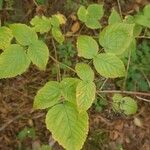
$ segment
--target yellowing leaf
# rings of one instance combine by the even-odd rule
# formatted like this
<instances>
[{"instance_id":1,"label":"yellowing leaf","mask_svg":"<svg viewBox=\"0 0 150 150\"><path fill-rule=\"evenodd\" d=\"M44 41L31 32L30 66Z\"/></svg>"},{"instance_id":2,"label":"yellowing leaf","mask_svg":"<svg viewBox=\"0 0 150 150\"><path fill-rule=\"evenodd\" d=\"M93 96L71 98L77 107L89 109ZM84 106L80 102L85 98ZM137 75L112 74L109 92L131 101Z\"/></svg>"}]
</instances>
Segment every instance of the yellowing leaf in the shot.
<instances>
[{"instance_id":1,"label":"yellowing leaf","mask_svg":"<svg viewBox=\"0 0 150 150\"><path fill-rule=\"evenodd\" d=\"M76 95L77 105L79 109L80 113L81 111L85 111L88 110L91 106L93 102L95 99L96 87L94 83L93 82L89 82L81 81L78 85L76 91Z\"/></svg>"},{"instance_id":2,"label":"yellowing leaf","mask_svg":"<svg viewBox=\"0 0 150 150\"><path fill-rule=\"evenodd\" d=\"M125 67L122 61L116 56L112 54L108 54L102 53L98 55L97 54L97 58L96 56L93 61L94 61L94 65L96 69L99 74L106 78L114 78L121 77L125 76Z\"/></svg>"},{"instance_id":3,"label":"yellowing leaf","mask_svg":"<svg viewBox=\"0 0 150 150\"><path fill-rule=\"evenodd\" d=\"M54 15L57 17L55 18L58 18L60 24L66 24L67 19L66 18L64 15L59 13L59 14Z\"/></svg>"},{"instance_id":4,"label":"yellowing leaf","mask_svg":"<svg viewBox=\"0 0 150 150\"><path fill-rule=\"evenodd\" d=\"M5 27L0 27L0 49L4 50L6 48L11 44L11 41L13 37L12 32L9 28Z\"/></svg>"},{"instance_id":5,"label":"yellowing leaf","mask_svg":"<svg viewBox=\"0 0 150 150\"><path fill-rule=\"evenodd\" d=\"M80 29L80 25L78 21L77 21L72 25L71 30L74 34L75 33Z\"/></svg>"},{"instance_id":6,"label":"yellowing leaf","mask_svg":"<svg viewBox=\"0 0 150 150\"><path fill-rule=\"evenodd\" d=\"M42 34L47 32L50 31L51 27L51 23L50 18L44 17L46 16L40 16L42 17L38 16L36 16L33 18L32 19L30 22L33 27L33 28L36 32L40 32Z\"/></svg>"},{"instance_id":7,"label":"yellowing leaf","mask_svg":"<svg viewBox=\"0 0 150 150\"><path fill-rule=\"evenodd\" d=\"M50 131L51 132L54 139L59 142L59 144L63 146L65 150L80 150L82 147L86 139L88 131L88 116L86 112L83 112L79 114L75 106L72 104L68 102L64 102L53 107L49 110L46 116L46 125L47 127Z\"/></svg>"}]
</instances>

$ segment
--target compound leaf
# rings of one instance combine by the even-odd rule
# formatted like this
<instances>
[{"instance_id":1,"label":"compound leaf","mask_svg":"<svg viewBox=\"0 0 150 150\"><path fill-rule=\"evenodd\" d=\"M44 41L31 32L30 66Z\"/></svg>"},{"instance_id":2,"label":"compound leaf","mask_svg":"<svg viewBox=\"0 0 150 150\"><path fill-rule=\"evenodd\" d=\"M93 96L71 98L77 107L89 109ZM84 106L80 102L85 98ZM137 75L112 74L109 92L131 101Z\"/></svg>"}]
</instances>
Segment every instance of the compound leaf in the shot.
<instances>
[{"instance_id":1,"label":"compound leaf","mask_svg":"<svg viewBox=\"0 0 150 150\"><path fill-rule=\"evenodd\" d=\"M92 37L84 35L80 35L82 36L79 36L77 40L77 44L78 56L83 57L88 59L92 59L93 58L97 55L98 51L99 48L97 43Z\"/></svg>"},{"instance_id":2,"label":"compound leaf","mask_svg":"<svg viewBox=\"0 0 150 150\"><path fill-rule=\"evenodd\" d=\"M72 103L76 104L76 88L80 80L76 78L64 78L61 82L62 96L63 94L64 99Z\"/></svg>"},{"instance_id":3,"label":"compound leaf","mask_svg":"<svg viewBox=\"0 0 150 150\"><path fill-rule=\"evenodd\" d=\"M5 27L0 27L0 49L2 49L3 50L11 44L11 41L13 37L12 32L9 28Z\"/></svg>"},{"instance_id":4,"label":"compound leaf","mask_svg":"<svg viewBox=\"0 0 150 150\"><path fill-rule=\"evenodd\" d=\"M90 66L88 64L82 63L77 63L75 69L77 73L77 74L82 80L87 81L93 81L94 79L94 73Z\"/></svg>"},{"instance_id":5,"label":"compound leaf","mask_svg":"<svg viewBox=\"0 0 150 150\"><path fill-rule=\"evenodd\" d=\"M38 38L36 33L33 29L28 26L24 24L17 23L15 24L10 25L10 29L11 29L14 36L18 42L22 45L27 46L31 44L37 40Z\"/></svg>"},{"instance_id":6,"label":"compound leaf","mask_svg":"<svg viewBox=\"0 0 150 150\"><path fill-rule=\"evenodd\" d=\"M40 32L42 34L47 32L50 31L51 27L51 23L50 18L44 17L46 16L40 16L42 17L38 16L36 16L33 18L32 19L30 22L33 27L33 28L36 32Z\"/></svg>"},{"instance_id":7,"label":"compound leaf","mask_svg":"<svg viewBox=\"0 0 150 150\"><path fill-rule=\"evenodd\" d=\"M16 44L13 44L11 45L5 49L5 50L0 56L0 78L7 78L14 77L21 74L26 71L30 64L30 60L27 56L25 52L22 47Z\"/></svg>"},{"instance_id":8,"label":"compound leaf","mask_svg":"<svg viewBox=\"0 0 150 150\"><path fill-rule=\"evenodd\" d=\"M94 65L98 73L106 78L112 78L121 77L125 76L125 67L122 61L118 57L113 54L108 54L110 53L104 54L106 53L102 53L98 55L96 55L98 56L94 58Z\"/></svg>"},{"instance_id":9,"label":"compound leaf","mask_svg":"<svg viewBox=\"0 0 150 150\"><path fill-rule=\"evenodd\" d=\"M34 42L29 46L28 51L27 53L29 57L33 63L34 64L38 66L41 70L44 70L46 67L48 61L49 55L49 51L47 45L42 41L37 40L37 41Z\"/></svg>"},{"instance_id":10,"label":"compound leaf","mask_svg":"<svg viewBox=\"0 0 150 150\"><path fill-rule=\"evenodd\" d=\"M61 98L61 93L60 84L58 82L54 81L50 81L44 85L45 86L40 89L35 97L34 104L34 108L37 109L43 109L51 107L58 103L59 103L59 102Z\"/></svg>"},{"instance_id":11,"label":"compound leaf","mask_svg":"<svg viewBox=\"0 0 150 150\"><path fill-rule=\"evenodd\" d=\"M88 28L95 29L101 28L101 26L98 20L97 20L93 18L89 18L91 17L87 18L87 22L86 20L85 24Z\"/></svg>"},{"instance_id":12,"label":"compound leaf","mask_svg":"<svg viewBox=\"0 0 150 150\"><path fill-rule=\"evenodd\" d=\"M64 103L56 105L49 110L46 116L46 125L52 134L53 138L57 141L67 150L80 150L82 147L87 136L88 130L88 116L86 112L83 112L79 114L75 106L72 104L68 102L64 102Z\"/></svg>"},{"instance_id":13,"label":"compound leaf","mask_svg":"<svg viewBox=\"0 0 150 150\"><path fill-rule=\"evenodd\" d=\"M118 24L113 24L108 26L100 33L99 42L104 48L106 52L117 54L120 54L126 50L129 46L133 38L133 34L134 24L116 23Z\"/></svg>"},{"instance_id":14,"label":"compound leaf","mask_svg":"<svg viewBox=\"0 0 150 150\"><path fill-rule=\"evenodd\" d=\"M94 83L93 82L89 82L81 81L80 82L77 87L76 91L76 95L77 105L79 109L79 111L84 111L88 110L91 106L93 102L95 99L96 87Z\"/></svg>"}]
</instances>

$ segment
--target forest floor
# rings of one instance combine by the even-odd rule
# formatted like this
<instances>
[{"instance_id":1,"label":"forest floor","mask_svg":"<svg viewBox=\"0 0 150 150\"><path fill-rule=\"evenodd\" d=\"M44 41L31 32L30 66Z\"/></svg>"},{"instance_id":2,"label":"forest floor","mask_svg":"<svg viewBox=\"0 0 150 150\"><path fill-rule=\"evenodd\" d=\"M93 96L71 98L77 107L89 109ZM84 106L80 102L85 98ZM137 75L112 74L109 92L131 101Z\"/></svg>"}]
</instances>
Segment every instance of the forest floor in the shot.
<instances>
[{"instance_id":1,"label":"forest floor","mask_svg":"<svg viewBox=\"0 0 150 150\"><path fill-rule=\"evenodd\" d=\"M0 80L0 150L37 150L38 145L47 144L52 145L54 150L63 150L63 148L56 142L52 139L50 132L46 129L45 122L45 117L46 111L37 110L33 110L33 101L35 96L38 89L44 85L47 81L51 80L56 79L51 66L56 64L51 60L49 60L48 69L44 72L39 71L35 66L31 66L27 72L20 76L13 78ZM94 106L88 111L90 118L90 131L87 139L83 148L83 150L150 150L150 98L148 102L137 99L138 105L139 107L138 112L136 115L128 117L122 114L115 114L111 109L108 104L104 110L100 112L96 111ZM49 15L59 12L65 15L69 21L66 29L64 26L64 31L66 32L70 31L72 26L76 21L72 20L70 16L76 14L76 8L72 8L72 5L68 3L64 0L49 0L47 5L40 6L36 6L32 0L14 0L12 5L12 9L7 9L7 8L0 10L0 15L2 24L6 22L19 22L28 23L34 15L42 13ZM122 15L133 14L149 2L145 0L120 0L121 11ZM118 10L118 4L117 0L104 0L104 6L108 13L110 13L111 8L114 7ZM22 140L17 136L25 127L32 132L31 137L27 137ZM110 103L112 94L108 94L107 98ZM102 1L98 0L91 0L90 3L94 2L99 3ZM80 0L75 0L78 2L72 1L78 6ZM76 39L74 37L70 40L74 41ZM148 99L147 97L143 97L143 99ZM111 83L111 79L107 82ZM83 32L89 32L88 30Z\"/></svg>"}]
</instances>

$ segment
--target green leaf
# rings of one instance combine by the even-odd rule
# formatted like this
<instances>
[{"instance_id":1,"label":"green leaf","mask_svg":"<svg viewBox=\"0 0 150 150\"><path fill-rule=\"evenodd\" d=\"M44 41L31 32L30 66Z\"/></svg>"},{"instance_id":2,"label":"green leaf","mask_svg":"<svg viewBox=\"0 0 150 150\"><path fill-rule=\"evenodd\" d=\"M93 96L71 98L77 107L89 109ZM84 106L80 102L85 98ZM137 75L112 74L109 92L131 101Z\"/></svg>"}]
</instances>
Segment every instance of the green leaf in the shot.
<instances>
[{"instance_id":1,"label":"green leaf","mask_svg":"<svg viewBox=\"0 0 150 150\"><path fill-rule=\"evenodd\" d=\"M40 16L42 17L38 16L36 16L33 18L32 19L30 22L33 27L33 28L36 32L40 32L42 34L47 32L50 31L51 27L51 23L50 18L44 17L46 16Z\"/></svg>"},{"instance_id":2,"label":"green leaf","mask_svg":"<svg viewBox=\"0 0 150 150\"><path fill-rule=\"evenodd\" d=\"M0 49L4 50L6 48L11 44L11 41L13 37L12 32L9 28L5 27L0 27Z\"/></svg>"},{"instance_id":3,"label":"green leaf","mask_svg":"<svg viewBox=\"0 0 150 150\"><path fill-rule=\"evenodd\" d=\"M40 149L38 150L51 150L53 149L49 146L51 145L42 145Z\"/></svg>"},{"instance_id":4,"label":"green leaf","mask_svg":"<svg viewBox=\"0 0 150 150\"><path fill-rule=\"evenodd\" d=\"M108 26L100 33L99 42L104 48L106 52L108 52L116 54L120 54L126 50L129 46L133 38L133 34L134 24L117 23L117 24L110 25Z\"/></svg>"},{"instance_id":5,"label":"green leaf","mask_svg":"<svg viewBox=\"0 0 150 150\"><path fill-rule=\"evenodd\" d=\"M121 77L125 76L125 67L122 61L116 56L112 54L106 53L108 54L102 53L98 55L96 55L98 56L94 58L94 65L98 73L106 78L114 78Z\"/></svg>"},{"instance_id":6,"label":"green leaf","mask_svg":"<svg viewBox=\"0 0 150 150\"><path fill-rule=\"evenodd\" d=\"M22 45L27 46L31 44L37 40L38 38L36 33L33 29L28 26L24 24L17 23L15 24L10 25L10 29L11 29L14 36L18 42Z\"/></svg>"},{"instance_id":7,"label":"green leaf","mask_svg":"<svg viewBox=\"0 0 150 150\"><path fill-rule=\"evenodd\" d=\"M131 115L136 113L138 108L137 104L135 100L129 97L125 97L122 99L122 103L120 105L120 109L124 111L123 112L127 115Z\"/></svg>"},{"instance_id":8,"label":"green leaf","mask_svg":"<svg viewBox=\"0 0 150 150\"><path fill-rule=\"evenodd\" d=\"M122 101L123 96L120 94L114 94L113 98L112 96L113 101L112 106L113 110L117 112L120 112L120 105Z\"/></svg>"},{"instance_id":9,"label":"green leaf","mask_svg":"<svg viewBox=\"0 0 150 150\"><path fill-rule=\"evenodd\" d=\"M54 139L59 142L59 144L63 146L66 150L80 150L82 147L86 139L88 131L88 116L86 112L83 112L79 114L75 106L72 104L68 102L64 102L64 103L57 105L51 108L48 112L46 116L46 125L47 127L50 131L51 132Z\"/></svg>"},{"instance_id":10,"label":"green leaf","mask_svg":"<svg viewBox=\"0 0 150 150\"><path fill-rule=\"evenodd\" d=\"M110 16L109 17L108 21L109 25L112 24L117 23L121 23L122 21L121 17L120 16L117 11L113 8Z\"/></svg>"},{"instance_id":11,"label":"green leaf","mask_svg":"<svg viewBox=\"0 0 150 150\"><path fill-rule=\"evenodd\" d=\"M62 96L63 94L64 99L72 103L76 104L76 88L80 80L75 78L64 78L61 82Z\"/></svg>"},{"instance_id":12,"label":"green leaf","mask_svg":"<svg viewBox=\"0 0 150 150\"><path fill-rule=\"evenodd\" d=\"M87 11L85 7L84 6L80 6L80 8L78 10L77 14L80 21L85 22L86 22L87 18L86 15L87 17Z\"/></svg>"},{"instance_id":13,"label":"green leaf","mask_svg":"<svg viewBox=\"0 0 150 150\"><path fill-rule=\"evenodd\" d=\"M145 6L143 12L144 12L144 16L146 16L149 20L150 18L150 4L149 4ZM150 20L149 21L150 23Z\"/></svg>"},{"instance_id":14,"label":"green leaf","mask_svg":"<svg viewBox=\"0 0 150 150\"><path fill-rule=\"evenodd\" d=\"M77 105L79 109L80 113L81 111L85 111L88 110L91 106L93 102L95 99L96 87L94 83L93 82L89 82L81 81L78 85L76 91L76 95Z\"/></svg>"},{"instance_id":15,"label":"green leaf","mask_svg":"<svg viewBox=\"0 0 150 150\"><path fill-rule=\"evenodd\" d=\"M54 38L58 43L62 44L64 42L64 38L63 34L62 34L60 29L55 27L53 27L52 30L52 34Z\"/></svg>"},{"instance_id":16,"label":"green leaf","mask_svg":"<svg viewBox=\"0 0 150 150\"><path fill-rule=\"evenodd\" d=\"M95 29L101 28L101 26L98 20L96 20L93 18L89 18L91 17L87 18L87 20L85 24L88 28Z\"/></svg>"},{"instance_id":17,"label":"green leaf","mask_svg":"<svg viewBox=\"0 0 150 150\"><path fill-rule=\"evenodd\" d=\"M81 79L85 81L89 81L89 82L94 80L94 73L90 66L88 64L82 63L77 63L75 69L77 73L77 74Z\"/></svg>"},{"instance_id":18,"label":"green leaf","mask_svg":"<svg viewBox=\"0 0 150 150\"><path fill-rule=\"evenodd\" d=\"M28 51L27 53L29 57L33 63L34 64L40 68L41 70L45 70L49 57L49 51L47 45L42 41L38 41L38 40L36 41L29 46Z\"/></svg>"},{"instance_id":19,"label":"green leaf","mask_svg":"<svg viewBox=\"0 0 150 150\"><path fill-rule=\"evenodd\" d=\"M34 108L37 109L43 109L51 107L60 102L61 97L61 93L60 84L58 82L54 81L51 81L47 83L46 82L45 86L40 89L35 97L34 104Z\"/></svg>"},{"instance_id":20,"label":"green leaf","mask_svg":"<svg viewBox=\"0 0 150 150\"><path fill-rule=\"evenodd\" d=\"M16 44L13 44L11 45L5 49L5 50L0 56L0 79L3 78L7 78L14 77L21 74L26 71L30 64L30 61L22 47Z\"/></svg>"},{"instance_id":21,"label":"green leaf","mask_svg":"<svg viewBox=\"0 0 150 150\"><path fill-rule=\"evenodd\" d=\"M135 17L135 21L136 23L145 27L146 27L150 28L150 18L149 20L146 16L142 15L136 15Z\"/></svg>"},{"instance_id":22,"label":"green leaf","mask_svg":"<svg viewBox=\"0 0 150 150\"><path fill-rule=\"evenodd\" d=\"M103 6L103 5L96 4L92 4L88 6L87 11L88 11L87 18L90 17L91 18L95 18L93 19L97 20L101 19L104 13Z\"/></svg>"},{"instance_id":23,"label":"green leaf","mask_svg":"<svg viewBox=\"0 0 150 150\"><path fill-rule=\"evenodd\" d=\"M59 20L54 14L51 19L51 25L56 28L59 28L60 24Z\"/></svg>"},{"instance_id":24,"label":"green leaf","mask_svg":"<svg viewBox=\"0 0 150 150\"><path fill-rule=\"evenodd\" d=\"M78 55L79 57L83 57L88 59L92 59L93 58L97 55L98 51L99 48L97 43L92 37L84 35L82 35L78 37L77 42Z\"/></svg>"}]
</instances>

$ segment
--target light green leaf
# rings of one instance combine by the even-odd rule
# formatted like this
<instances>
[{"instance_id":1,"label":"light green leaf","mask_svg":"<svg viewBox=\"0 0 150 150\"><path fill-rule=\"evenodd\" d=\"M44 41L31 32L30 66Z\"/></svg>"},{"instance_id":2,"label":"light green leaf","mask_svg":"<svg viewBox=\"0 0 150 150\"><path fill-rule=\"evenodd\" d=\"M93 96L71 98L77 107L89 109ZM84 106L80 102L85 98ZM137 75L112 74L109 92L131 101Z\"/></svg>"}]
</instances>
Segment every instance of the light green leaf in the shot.
<instances>
[{"instance_id":1,"label":"light green leaf","mask_svg":"<svg viewBox=\"0 0 150 150\"><path fill-rule=\"evenodd\" d=\"M112 98L113 100L112 107L115 112L120 112L120 105L122 101L123 96L120 94L114 94Z\"/></svg>"},{"instance_id":2,"label":"light green leaf","mask_svg":"<svg viewBox=\"0 0 150 150\"><path fill-rule=\"evenodd\" d=\"M29 46L28 51L27 53L29 57L33 63L34 64L40 68L41 70L45 70L48 60L49 56L49 51L47 45L42 41L38 41L38 40L36 41Z\"/></svg>"},{"instance_id":3,"label":"light green leaf","mask_svg":"<svg viewBox=\"0 0 150 150\"><path fill-rule=\"evenodd\" d=\"M64 38L63 34L62 34L60 29L55 27L53 27L52 30L52 34L54 38L58 43L62 44L64 42Z\"/></svg>"},{"instance_id":4,"label":"light green leaf","mask_svg":"<svg viewBox=\"0 0 150 150\"><path fill-rule=\"evenodd\" d=\"M138 108L136 101L130 97L125 97L122 99L122 103L120 105L120 109L124 111L123 112L127 115L131 115L136 113Z\"/></svg>"},{"instance_id":5,"label":"light green leaf","mask_svg":"<svg viewBox=\"0 0 150 150\"><path fill-rule=\"evenodd\" d=\"M11 45L5 49L5 50L0 56L0 79L3 78L7 78L14 77L21 74L26 71L30 64L30 61L22 47L16 44L13 44Z\"/></svg>"},{"instance_id":6,"label":"light green leaf","mask_svg":"<svg viewBox=\"0 0 150 150\"><path fill-rule=\"evenodd\" d=\"M3 50L11 44L11 41L13 37L12 32L9 28L5 27L0 27L0 49L2 49Z\"/></svg>"},{"instance_id":7,"label":"light green leaf","mask_svg":"<svg viewBox=\"0 0 150 150\"><path fill-rule=\"evenodd\" d=\"M32 19L30 22L33 27L33 28L36 32L40 32L42 34L47 32L50 31L51 27L51 23L50 18L44 17L46 16L40 16L42 17L38 16L36 16L33 18Z\"/></svg>"},{"instance_id":8,"label":"light green leaf","mask_svg":"<svg viewBox=\"0 0 150 150\"><path fill-rule=\"evenodd\" d=\"M87 16L87 11L85 7L84 6L80 6L80 8L78 10L77 14L80 21L85 22L86 22Z\"/></svg>"},{"instance_id":9,"label":"light green leaf","mask_svg":"<svg viewBox=\"0 0 150 150\"><path fill-rule=\"evenodd\" d=\"M143 12L144 12L144 16L146 16L149 20L150 18L150 4L149 4L145 6ZM150 20L149 21L150 23Z\"/></svg>"},{"instance_id":10,"label":"light green leaf","mask_svg":"<svg viewBox=\"0 0 150 150\"><path fill-rule=\"evenodd\" d=\"M14 36L19 43L25 46L27 46L31 44L37 40L38 38L36 33L33 29L28 26L24 24L17 23L15 24L10 25L10 27Z\"/></svg>"},{"instance_id":11,"label":"light green leaf","mask_svg":"<svg viewBox=\"0 0 150 150\"><path fill-rule=\"evenodd\" d=\"M60 24L59 20L54 14L51 19L51 25L56 28L59 28Z\"/></svg>"},{"instance_id":12,"label":"light green leaf","mask_svg":"<svg viewBox=\"0 0 150 150\"><path fill-rule=\"evenodd\" d=\"M97 43L92 37L84 35L82 35L78 37L77 41L77 45L78 55L79 57L83 57L88 59L92 59L93 58L97 55L98 51L99 48Z\"/></svg>"},{"instance_id":13,"label":"light green leaf","mask_svg":"<svg viewBox=\"0 0 150 150\"><path fill-rule=\"evenodd\" d=\"M47 127L50 131L51 132L54 139L59 142L59 144L63 146L65 150L80 150L82 147L86 139L88 131L88 116L86 112L83 112L79 114L75 106L72 104L68 102L64 102L64 103L57 105L51 108L48 112L46 116L46 125Z\"/></svg>"},{"instance_id":14,"label":"light green leaf","mask_svg":"<svg viewBox=\"0 0 150 150\"><path fill-rule=\"evenodd\" d=\"M82 63L77 63L75 69L77 73L78 76L83 80L88 82L89 80L89 82L94 80L94 73L90 66L88 64Z\"/></svg>"},{"instance_id":15,"label":"light green leaf","mask_svg":"<svg viewBox=\"0 0 150 150\"><path fill-rule=\"evenodd\" d=\"M103 5L96 4L92 4L88 6L87 11L88 11L87 18L89 17L94 19L97 20L101 19L104 13L103 6Z\"/></svg>"},{"instance_id":16,"label":"light green leaf","mask_svg":"<svg viewBox=\"0 0 150 150\"><path fill-rule=\"evenodd\" d=\"M142 15L136 15L135 17L135 21L136 23L145 27L146 27L150 28L150 21L146 16Z\"/></svg>"},{"instance_id":17,"label":"light green leaf","mask_svg":"<svg viewBox=\"0 0 150 150\"><path fill-rule=\"evenodd\" d=\"M94 58L94 65L98 73L106 78L114 78L121 77L125 76L125 67L122 61L116 56L112 54L106 53L108 54L102 53L98 55L96 55L98 56Z\"/></svg>"},{"instance_id":18,"label":"light green leaf","mask_svg":"<svg viewBox=\"0 0 150 150\"><path fill-rule=\"evenodd\" d=\"M61 97L61 93L60 84L58 82L54 81L51 81L47 83L46 82L45 86L40 89L35 97L34 104L34 108L37 109L43 109L51 107L60 102Z\"/></svg>"},{"instance_id":19,"label":"light green leaf","mask_svg":"<svg viewBox=\"0 0 150 150\"><path fill-rule=\"evenodd\" d=\"M104 48L106 52L108 52L116 54L120 54L126 50L129 46L133 38L133 34L134 24L117 23L117 24L110 25L108 26L100 33L99 42Z\"/></svg>"},{"instance_id":20,"label":"light green leaf","mask_svg":"<svg viewBox=\"0 0 150 150\"><path fill-rule=\"evenodd\" d=\"M85 24L88 28L95 29L101 28L101 26L99 21L94 19L95 18L89 18L91 17L87 18L87 22L86 20Z\"/></svg>"},{"instance_id":21,"label":"light green leaf","mask_svg":"<svg viewBox=\"0 0 150 150\"><path fill-rule=\"evenodd\" d=\"M80 82L77 87L76 91L76 95L77 105L79 109L80 113L81 111L85 111L88 110L91 106L93 102L95 99L96 87L94 83L93 82L89 82L81 81Z\"/></svg>"},{"instance_id":22,"label":"light green leaf","mask_svg":"<svg viewBox=\"0 0 150 150\"><path fill-rule=\"evenodd\" d=\"M122 22L122 20L120 16L117 11L113 8L110 16L109 17L108 22L109 24L120 23Z\"/></svg>"},{"instance_id":23,"label":"light green leaf","mask_svg":"<svg viewBox=\"0 0 150 150\"><path fill-rule=\"evenodd\" d=\"M61 82L62 96L63 94L64 99L72 103L76 104L76 88L78 84L80 81L79 79L73 78L64 78Z\"/></svg>"}]
</instances>

